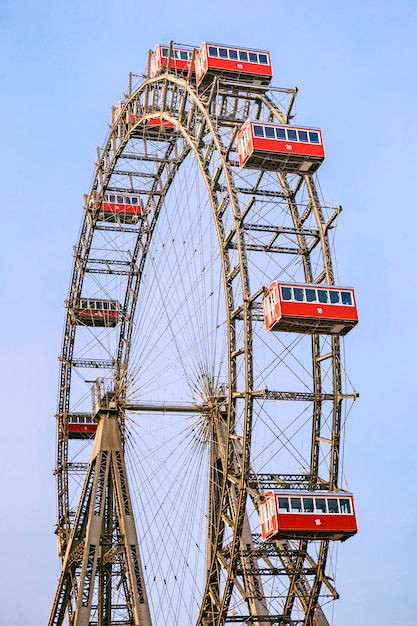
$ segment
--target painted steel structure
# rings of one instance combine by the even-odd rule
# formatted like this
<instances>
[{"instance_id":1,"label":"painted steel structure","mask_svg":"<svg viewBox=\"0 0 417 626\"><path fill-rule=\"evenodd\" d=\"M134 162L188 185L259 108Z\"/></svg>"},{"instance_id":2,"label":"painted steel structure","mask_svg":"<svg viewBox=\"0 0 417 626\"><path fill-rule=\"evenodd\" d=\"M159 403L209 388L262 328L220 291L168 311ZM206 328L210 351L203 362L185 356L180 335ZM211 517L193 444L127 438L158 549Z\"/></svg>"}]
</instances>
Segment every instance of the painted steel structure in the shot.
<instances>
[{"instance_id":1,"label":"painted steel structure","mask_svg":"<svg viewBox=\"0 0 417 626\"><path fill-rule=\"evenodd\" d=\"M332 258L334 225L342 207L327 204L320 198L313 175L240 167L236 137L247 119L290 126L297 89L272 87L262 74L247 83L245 76L220 71L205 77L197 86L192 72L177 74L170 64L136 83L131 75L121 113L114 117L106 144L98 151L94 180L85 200L85 212L75 253L60 361L57 466L58 515L57 533L63 566L48 626L163 625L215 626L244 623L328 626L323 606L338 597L329 553L335 541L301 537L261 539L259 508L269 490L337 491L345 488L340 471L345 414L357 396L343 377L340 335L266 333L262 308L263 287L273 281L333 286L336 281ZM102 206L106 194L132 194L142 199L142 212L135 222L103 220L92 207ZM118 325L81 324L75 314L84 300L120 302ZM80 414L97 424L95 437L75 436ZM150 135L148 121L158 119L175 127L174 133Z\"/></svg>"}]
</instances>

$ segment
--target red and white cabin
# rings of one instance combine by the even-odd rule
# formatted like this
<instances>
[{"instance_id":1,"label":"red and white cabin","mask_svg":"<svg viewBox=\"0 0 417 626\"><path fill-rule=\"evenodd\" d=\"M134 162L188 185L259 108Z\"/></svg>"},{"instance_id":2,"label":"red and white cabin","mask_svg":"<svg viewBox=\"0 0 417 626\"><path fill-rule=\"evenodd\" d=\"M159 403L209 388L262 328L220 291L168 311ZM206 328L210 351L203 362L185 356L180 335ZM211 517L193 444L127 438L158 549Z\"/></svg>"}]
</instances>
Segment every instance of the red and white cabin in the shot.
<instances>
[{"instance_id":1,"label":"red and white cabin","mask_svg":"<svg viewBox=\"0 0 417 626\"><path fill-rule=\"evenodd\" d=\"M116 327L120 320L120 305L118 301L81 298L80 305L75 314L77 324L94 327Z\"/></svg>"},{"instance_id":2,"label":"red and white cabin","mask_svg":"<svg viewBox=\"0 0 417 626\"><path fill-rule=\"evenodd\" d=\"M98 425L96 421L93 420L91 414L79 413L68 414L66 423L68 436L69 439L84 439L91 438L95 434Z\"/></svg>"},{"instance_id":3,"label":"red and white cabin","mask_svg":"<svg viewBox=\"0 0 417 626\"><path fill-rule=\"evenodd\" d=\"M150 68L150 78L152 78L167 70L167 71L178 74L188 73L191 66L193 49L173 46L171 50L171 56L169 56L169 46L158 44L151 53ZM191 71L195 71L193 67Z\"/></svg>"},{"instance_id":4,"label":"red and white cabin","mask_svg":"<svg viewBox=\"0 0 417 626\"><path fill-rule=\"evenodd\" d=\"M98 218L100 221L115 222L119 221L123 223L137 223L143 213L143 206L141 198L137 194L117 193L106 192L103 196L103 201L95 207L98 211Z\"/></svg>"},{"instance_id":5,"label":"red and white cabin","mask_svg":"<svg viewBox=\"0 0 417 626\"><path fill-rule=\"evenodd\" d=\"M225 79L248 83L255 85L269 85L272 78L272 66L269 52L208 43L204 42L200 47L196 55L195 62L196 79L197 85L204 84L211 82L214 76L217 75Z\"/></svg>"},{"instance_id":6,"label":"red and white cabin","mask_svg":"<svg viewBox=\"0 0 417 626\"><path fill-rule=\"evenodd\" d=\"M310 285L279 283L274 281L266 290L262 299L265 327L267 331L283 331L310 334L346 335L358 322L358 314L354 290L352 288L328 286L309 284Z\"/></svg>"},{"instance_id":7,"label":"red and white cabin","mask_svg":"<svg viewBox=\"0 0 417 626\"><path fill-rule=\"evenodd\" d=\"M285 173L311 174L316 171L324 159L325 155L321 130L308 128L291 126L247 120L240 129L237 140L237 149L240 167L273 171L279 170Z\"/></svg>"},{"instance_id":8,"label":"red and white cabin","mask_svg":"<svg viewBox=\"0 0 417 626\"><path fill-rule=\"evenodd\" d=\"M140 125L136 133L133 128L132 136L142 138L161 139L163 140L175 130L175 125L171 122L158 116L147 118L144 122L144 125ZM133 125L139 122L144 117L142 113L133 112L128 109L124 113L123 110L126 102L119 102L112 110L112 123L114 124L118 120L119 116L123 115L122 120L125 124L129 122Z\"/></svg>"},{"instance_id":9,"label":"red and white cabin","mask_svg":"<svg viewBox=\"0 0 417 626\"><path fill-rule=\"evenodd\" d=\"M357 532L357 524L353 498L353 494L342 492L327 492L267 491L265 495L265 500L259 505L259 510L262 539L314 539L345 540Z\"/></svg>"}]
</instances>

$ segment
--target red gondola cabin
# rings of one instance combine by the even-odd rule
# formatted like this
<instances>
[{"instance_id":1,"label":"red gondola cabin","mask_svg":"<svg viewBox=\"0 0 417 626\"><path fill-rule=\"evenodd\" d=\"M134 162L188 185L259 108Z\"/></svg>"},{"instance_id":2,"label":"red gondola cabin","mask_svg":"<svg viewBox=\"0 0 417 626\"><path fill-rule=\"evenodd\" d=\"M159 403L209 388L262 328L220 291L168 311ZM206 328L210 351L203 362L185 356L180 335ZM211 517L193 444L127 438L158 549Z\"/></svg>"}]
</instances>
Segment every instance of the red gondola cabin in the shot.
<instances>
[{"instance_id":1,"label":"red gondola cabin","mask_svg":"<svg viewBox=\"0 0 417 626\"><path fill-rule=\"evenodd\" d=\"M175 130L175 125L171 122L158 116L154 116L144 120L144 124L140 125L137 129L132 129L131 133L133 137L138 137L142 139L146 138L160 140L166 140ZM125 102L120 102L112 109L113 113L112 118L113 125L118 120L119 116L123 115L122 120L125 124L129 122L133 125L137 124L145 116L140 112L132 112L129 108L124 111Z\"/></svg>"},{"instance_id":2,"label":"red gondola cabin","mask_svg":"<svg viewBox=\"0 0 417 626\"><path fill-rule=\"evenodd\" d=\"M91 414L76 413L72 413L68 415L66 424L68 436L69 439L87 439L92 437L95 433L97 429L97 422L93 420Z\"/></svg>"},{"instance_id":3,"label":"red gondola cabin","mask_svg":"<svg viewBox=\"0 0 417 626\"><path fill-rule=\"evenodd\" d=\"M358 323L358 315L354 291L350 288L316 285L285 284L274 282L266 289L262 301L266 331L283 331L299 333L308 333L344 335Z\"/></svg>"},{"instance_id":4,"label":"red gondola cabin","mask_svg":"<svg viewBox=\"0 0 417 626\"><path fill-rule=\"evenodd\" d=\"M115 327L119 323L120 317L120 305L118 301L107 300L87 299L83 298L80 302L80 306L76 312L76 320L78 324L93 327Z\"/></svg>"},{"instance_id":5,"label":"red gondola cabin","mask_svg":"<svg viewBox=\"0 0 417 626\"><path fill-rule=\"evenodd\" d=\"M193 49L192 49L173 46L171 50L171 57L169 54L169 46L162 45L158 44L151 53L150 68L150 77L152 78L167 70L170 72L178 74L187 74L191 65Z\"/></svg>"},{"instance_id":6,"label":"red gondola cabin","mask_svg":"<svg viewBox=\"0 0 417 626\"><path fill-rule=\"evenodd\" d=\"M117 194L108 192L103 195L103 201L98 206L98 218L100 221L115 222L119 221L123 223L137 223L143 212L143 207L141 199L138 195L134 194L120 193Z\"/></svg>"},{"instance_id":7,"label":"red gondola cabin","mask_svg":"<svg viewBox=\"0 0 417 626\"><path fill-rule=\"evenodd\" d=\"M278 170L285 173L311 174L316 171L324 159L325 155L321 131L317 129L303 128L278 124L258 122L247 120L240 129L237 140L237 149L240 167L273 171Z\"/></svg>"},{"instance_id":8,"label":"red gondola cabin","mask_svg":"<svg viewBox=\"0 0 417 626\"><path fill-rule=\"evenodd\" d=\"M262 539L312 539L345 540L357 532L357 525L353 498L352 494L341 492L312 492L282 491L278 492L268 491L265 495L265 500L260 504L259 509Z\"/></svg>"},{"instance_id":9,"label":"red gondola cabin","mask_svg":"<svg viewBox=\"0 0 417 626\"><path fill-rule=\"evenodd\" d=\"M215 75L219 75L223 79L248 83L255 85L269 85L272 77L272 66L269 52L247 49L208 43L204 42L200 47L195 60L196 79L197 85L210 83Z\"/></svg>"}]
</instances>

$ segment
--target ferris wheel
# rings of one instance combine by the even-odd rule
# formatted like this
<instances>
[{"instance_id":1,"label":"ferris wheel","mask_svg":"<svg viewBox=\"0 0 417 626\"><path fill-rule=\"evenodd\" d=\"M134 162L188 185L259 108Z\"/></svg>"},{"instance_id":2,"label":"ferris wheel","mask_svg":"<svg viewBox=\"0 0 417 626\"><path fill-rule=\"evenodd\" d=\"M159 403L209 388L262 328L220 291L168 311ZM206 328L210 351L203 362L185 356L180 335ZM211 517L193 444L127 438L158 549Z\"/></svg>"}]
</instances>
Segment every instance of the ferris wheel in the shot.
<instances>
[{"instance_id":1,"label":"ferris wheel","mask_svg":"<svg viewBox=\"0 0 417 626\"><path fill-rule=\"evenodd\" d=\"M324 158L323 138L319 129L295 125L296 89L271 87L272 67L268 52L204 43L199 49L171 44L156 47L149 58L147 75L139 80L130 74L126 98L112 109L111 127L104 147L98 150L95 177L85 200L84 217L76 247L61 355L57 453L58 516L57 533L62 570L49 624L218 626L237 623L327 626L327 606L339 597L334 583L337 546L356 532L353 496L347 491L341 467L345 418L356 396L343 369L342 337L358 322L354 290L338 285L333 256L334 232L341 206L325 204L319 193L315 175Z\"/></svg>"}]
</instances>

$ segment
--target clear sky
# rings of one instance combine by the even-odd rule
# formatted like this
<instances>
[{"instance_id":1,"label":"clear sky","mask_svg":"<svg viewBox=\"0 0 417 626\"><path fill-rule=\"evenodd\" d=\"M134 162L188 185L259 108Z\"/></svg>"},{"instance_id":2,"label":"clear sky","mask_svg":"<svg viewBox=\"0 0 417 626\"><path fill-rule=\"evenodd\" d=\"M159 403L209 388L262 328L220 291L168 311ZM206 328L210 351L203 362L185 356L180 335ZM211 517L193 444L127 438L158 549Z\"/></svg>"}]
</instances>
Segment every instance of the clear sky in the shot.
<instances>
[{"instance_id":1,"label":"clear sky","mask_svg":"<svg viewBox=\"0 0 417 626\"><path fill-rule=\"evenodd\" d=\"M71 253L81 224L83 195L89 190L97 146L105 143L111 107L124 97L129 71L139 74L145 70L148 49L171 40L197 46L205 40L271 50L276 87L298 86L297 121L323 129L327 158L318 175L326 202L344 205L338 228L336 257L340 279L357 290L361 323L345 340L348 374L360 396L348 420L345 471L357 504L360 533L340 546L337 586L342 598L334 605L334 626L394 624L408 626L416 625L417 599L415 588L417 497L417 419L414 394L416 386L416 268L414 183L417 165L417 2L413 0L320 0L208 1L78 0L55 2L51 0L3 0L0 6L2 156L1 179L1 344L0 373L2 405L0 452L0 624L6 626L41 626L47 622L59 572L54 527L56 520L55 467L55 414L64 310L72 266Z\"/></svg>"}]
</instances>

